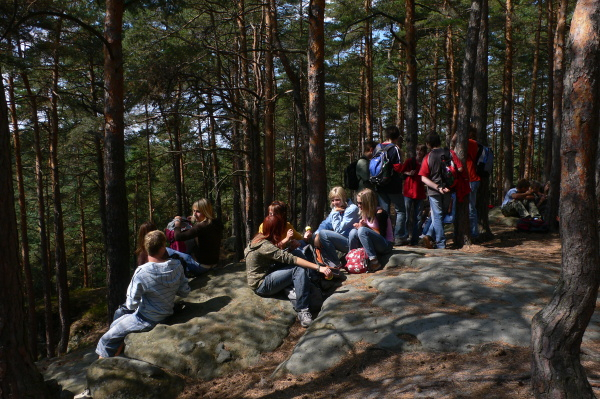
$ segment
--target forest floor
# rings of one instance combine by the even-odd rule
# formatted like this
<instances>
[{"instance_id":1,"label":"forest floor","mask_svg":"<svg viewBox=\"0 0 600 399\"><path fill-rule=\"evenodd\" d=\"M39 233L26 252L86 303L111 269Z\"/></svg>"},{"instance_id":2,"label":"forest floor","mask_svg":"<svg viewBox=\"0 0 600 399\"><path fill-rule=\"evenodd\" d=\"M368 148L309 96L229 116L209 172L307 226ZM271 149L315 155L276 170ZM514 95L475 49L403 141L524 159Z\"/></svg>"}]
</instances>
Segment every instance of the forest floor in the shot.
<instances>
[{"instance_id":1,"label":"forest floor","mask_svg":"<svg viewBox=\"0 0 600 399\"><path fill-rule=\"evenodd\" d=\"M423 352L393 353L366 347L360 348L341 365L324 373L277 377L271 376L277 366L290 356L293 349L305 330L295 323L284 343L274 352L264 354L260 363L254 367L209 381L201 382L189 380L179 399L204 398L259 398L304 399L337 397L342 398L380 398L384 397L405 398L464 398L481 399L504 398L519 399L532 397L530 368L531 352L528 348L513 347L499 343L495 345L485 345L470 353L435 353ZM494 239L480 244L467 246L459 250L466 253L494 256L502 255L559 265L561 261L561 246L558 234L521 233L510 227L493 225ZM582 361L595 388L595 394L600 396L600 363L597 358L583 356ZM591 343L597 347L588 347L592 353L600 353L600 343Z\"/></svg>"}]
</instances>

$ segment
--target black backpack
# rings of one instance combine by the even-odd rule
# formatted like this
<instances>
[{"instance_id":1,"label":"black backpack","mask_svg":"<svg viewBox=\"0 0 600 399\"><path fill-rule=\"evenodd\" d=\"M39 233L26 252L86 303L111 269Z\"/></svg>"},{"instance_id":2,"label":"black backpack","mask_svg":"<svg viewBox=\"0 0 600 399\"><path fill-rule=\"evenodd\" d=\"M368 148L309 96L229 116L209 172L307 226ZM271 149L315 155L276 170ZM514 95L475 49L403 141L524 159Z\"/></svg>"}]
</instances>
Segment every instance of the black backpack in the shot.
<instances>
[{"instance_id":1,"label":"black backpack","mask_svg":"<svg viewBox=\"0 0 600 399\"><path fill-rule=\"evenodd\" d=\"M453 189L457 182L459 172L453 160L449 149L444 147L444 151L440 158L440 174L442 181L441 186L445 188Z\"/></svg>"},{"instance_id":2,"label":"black backpack","mask_svg":"<svg viewBox=\"0 0 600 399\"><path fill-rule=\"evenodd\" d=\"M357 190L359 187L359 179L356 172L357 165L358 159L349 164L346 168L344 172L344 188L352 190Z\"/></svg>"}]
</instances>

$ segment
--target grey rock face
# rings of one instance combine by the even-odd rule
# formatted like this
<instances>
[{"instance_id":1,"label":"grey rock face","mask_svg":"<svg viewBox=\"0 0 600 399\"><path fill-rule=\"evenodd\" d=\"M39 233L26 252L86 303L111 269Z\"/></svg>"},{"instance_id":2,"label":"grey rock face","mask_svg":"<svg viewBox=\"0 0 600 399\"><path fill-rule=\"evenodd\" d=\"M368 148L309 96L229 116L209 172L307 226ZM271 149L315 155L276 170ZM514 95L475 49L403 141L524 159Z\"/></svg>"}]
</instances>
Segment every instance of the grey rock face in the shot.
<instances>
[{"instance_id":1,"label":"grey rock face","mask_svg":"<svg viewBox=\"0 0 600 399\"><path fill-rule=\"evenodd\" d=\"M88 368L87 376L88 386L94 399L137 399L141 398L152 399L165 399L176 398L182 391L184 387L183 379L148 363L137 360L120 357L99 359Z\"/></svg>"}]
</instances>

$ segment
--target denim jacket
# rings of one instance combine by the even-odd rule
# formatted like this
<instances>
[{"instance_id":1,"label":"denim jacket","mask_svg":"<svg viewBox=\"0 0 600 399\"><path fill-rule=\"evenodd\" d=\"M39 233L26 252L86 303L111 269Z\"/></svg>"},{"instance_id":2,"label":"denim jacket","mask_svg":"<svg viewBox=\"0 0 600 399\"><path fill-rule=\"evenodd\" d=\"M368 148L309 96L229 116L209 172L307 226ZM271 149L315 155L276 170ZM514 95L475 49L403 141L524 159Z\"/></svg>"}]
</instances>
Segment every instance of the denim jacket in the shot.
<instances>
[{"instance_id":1,"label":"denim jacket","mask_svg":"<svg viewBox=\"0 0 600 399\"><path fill-rule=\"evenodd\" d=\"M343 212L338 211L333 208L327 218L321 223L317 232L321 230L331 230L343 235L343 236L348 237L349 233L353 228L354 223L356 223L360 220L358 207L350 202Z\"/></svg>"}]
</instances>

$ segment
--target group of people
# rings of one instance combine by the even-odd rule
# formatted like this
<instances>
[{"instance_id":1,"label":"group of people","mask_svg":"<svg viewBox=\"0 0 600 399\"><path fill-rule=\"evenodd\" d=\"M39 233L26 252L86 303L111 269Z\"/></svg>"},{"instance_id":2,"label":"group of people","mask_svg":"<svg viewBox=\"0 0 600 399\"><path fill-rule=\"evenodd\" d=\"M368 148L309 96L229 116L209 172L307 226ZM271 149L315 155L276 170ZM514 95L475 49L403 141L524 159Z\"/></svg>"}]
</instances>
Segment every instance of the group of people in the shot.
<instances>
[{"instance_id":1,"label":"group of people","mask_svg":"<svg viewBox=\"0 0 600 399\"><path fill-rule=\"evenodd\" d=\"M390 252L394 245L417 245L420 237L429 248L446 248L443 222L453 198L450 191L460 191L459 198L468 196L471 237L479 236L476 196L480 181L475 169L478 148L473 129L468 144L465 177L468 187L448 188L442 175L441 162L450 157L458 170L463 172L463 166L453 150L443 148L440 136L433 131L426 136L426 145L417 146L415 155L402 162L398 144L401 132L393 126L385 129L385 141L378 145L367 141L364 155L355 166L360 188L353 202L342 187L334 187L329 194L331 211L313 234L309 226L302 235L287 221L287 204L275 200L268 208L268 213L244 252L248 285L259 296L272 296L292 287L295 292L297 317L303 327L308 327L312 322L310 303L311 282L329 279L343 266L339 255L363 247L368 259L368 270L373 273L381 268L378 256ZM209 200L201 199L193 204L191 217L186 219L176 215L173 222L174 240L189 243L188 254L169 247L166 237L151 221L140 225L137 248L135 252L137 268L127 290L126 302L115 313L110 329L99 341L96 351L100 357L114 356L120 352L126 335L131 332L146 331L172 314L175 296L185 297L190 292L187 277L200 275L215 267L219 262L223 225L216 217ZM501 210L507 216L541 218L538 207L544 204L546 197L540 184L521 180L514 189L507 191ZM386 151L393 171L386 185L376 185L369 178L369 160L380 151ZM429 224L419 222L426 197L430 208ZM391 204L395 209L395 225L390 218ZM188 219L192 224L185 228Z\"/></svg>"}]
</instances>

